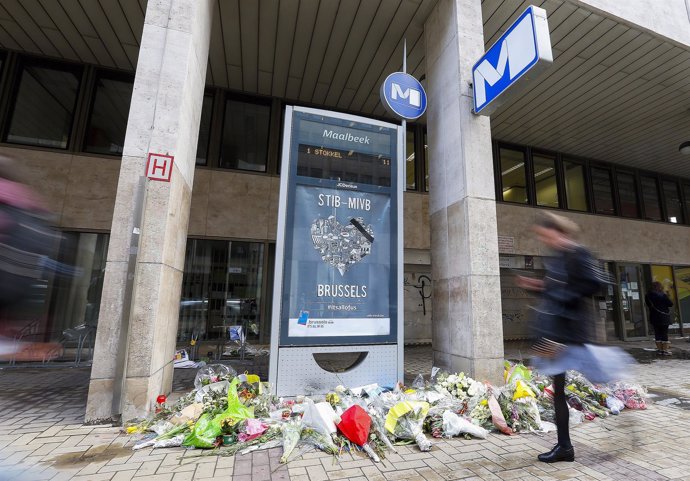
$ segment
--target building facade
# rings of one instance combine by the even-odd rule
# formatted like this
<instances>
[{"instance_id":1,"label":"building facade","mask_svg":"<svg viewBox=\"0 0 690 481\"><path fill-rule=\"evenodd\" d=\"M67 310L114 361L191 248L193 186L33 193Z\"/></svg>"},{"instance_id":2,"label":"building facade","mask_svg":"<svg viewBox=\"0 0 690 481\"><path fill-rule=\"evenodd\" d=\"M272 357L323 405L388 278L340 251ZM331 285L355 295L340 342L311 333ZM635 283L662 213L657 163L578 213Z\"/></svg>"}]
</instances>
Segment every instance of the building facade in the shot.
<instances>
[{"instance_id":1,"label":"building facade","mask_svg":"<svg viewBox=\"0 0 690 481\"><path fill-rule=\"evenodd\" d=\"M690 157L679 152L680 143L690 140L690 11L686 0L617 2L605 0L539 0L533 3L547 10L554 64L489 118L471 114L471 66L530 3L516 0L366 0L313 1L111 0L104 2L17 2L0 7L0 154L16 159L26 181L43 195L64 238L56 249L60 261L81 267L85 275L75 278L46 278L22 309L2 314L26 336L63 341L72 357L75 345L94 346L87 420L130 417L147 412L158 393L170 390L175 349L186 349L196 358L217 358L228 352L227 325L243 325L253 346L269 344L284 106L310 106L391 121L378 99L380 84L388 74L401 68L403 38L408 44L407 69L428 89L428 114L407 127L404 195L405 341L432 342L436 364L490 378L500 374L504 340L528 338L530 296L514 284L513 269L541 271L546 255L528 229L542 210L556 210L582 226L582 239L602 261L612 280L592 302L600 340L637 339L650 336L643 294L654 279L662 282L675 300L673 333L686 334L690 328ZM175 156L169 183L143 179L149 152Z\"/></svg>"}]
</instances>

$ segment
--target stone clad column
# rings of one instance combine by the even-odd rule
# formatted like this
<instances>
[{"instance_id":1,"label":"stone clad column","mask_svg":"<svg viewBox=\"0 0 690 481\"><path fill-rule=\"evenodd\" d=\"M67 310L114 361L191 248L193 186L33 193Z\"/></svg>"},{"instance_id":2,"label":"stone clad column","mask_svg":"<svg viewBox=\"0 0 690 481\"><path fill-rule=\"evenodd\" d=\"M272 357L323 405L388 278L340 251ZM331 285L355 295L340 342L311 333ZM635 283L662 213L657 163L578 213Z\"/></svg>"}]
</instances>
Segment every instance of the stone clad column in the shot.
<instances>
[{"instance_id":1,"label":"stone clad column","mask_svg":"<svg viewBox=\"0 0 690 481\"><path fill-rule=\"evenodd\" d=\"M147 414L158 396L171 390L180 296L199 127L204 90L214 0L149 0L147 8L127 127L110 239L86 415L87 422L118 418L121 413L123 420ZM169 183L144 179L148 152L175 156ZM130 251L133 281L127 286ZM138 211L141 217L140 230L134 229ZM142 190L143 194L139 202L137 193Z\"/></svg>"},{"instance_id":2,"label":"stone clad column","mask_svg":"<svg viewBox=\"0 0 690 481\"><path fill-rule=\"evenodd\" d=\"M426 72L428 87L427 123L430 167L430 208L433 303L432 333L434 364L455 371L463 371L480 380L499 382L502 378L503 344L500 285L497 238L497 225L490 126L488 117L472 115L471 67L484 52L481 0L440 0L425 23L426 57Z\"/></svg>"}]
</instances>

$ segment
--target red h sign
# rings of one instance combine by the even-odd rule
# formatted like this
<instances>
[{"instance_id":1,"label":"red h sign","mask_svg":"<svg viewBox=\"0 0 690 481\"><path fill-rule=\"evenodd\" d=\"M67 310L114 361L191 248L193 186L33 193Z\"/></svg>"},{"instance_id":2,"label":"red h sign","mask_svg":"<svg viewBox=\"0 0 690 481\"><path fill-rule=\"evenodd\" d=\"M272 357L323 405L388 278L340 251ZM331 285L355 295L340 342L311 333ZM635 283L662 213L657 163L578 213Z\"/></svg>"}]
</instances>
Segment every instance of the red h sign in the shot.
<instances>
[{"instance_id":1,"label":"red h sign","mask_svg":"<svg viewBox=\"0 0 690 481\"><path fill-rule=\"evenodd\" d=\"M171 177L174 158L173 156L153 153L149 153L146 168L146 175L149 179L153 180L169 182Z\"/></svg>"}]
</instances>

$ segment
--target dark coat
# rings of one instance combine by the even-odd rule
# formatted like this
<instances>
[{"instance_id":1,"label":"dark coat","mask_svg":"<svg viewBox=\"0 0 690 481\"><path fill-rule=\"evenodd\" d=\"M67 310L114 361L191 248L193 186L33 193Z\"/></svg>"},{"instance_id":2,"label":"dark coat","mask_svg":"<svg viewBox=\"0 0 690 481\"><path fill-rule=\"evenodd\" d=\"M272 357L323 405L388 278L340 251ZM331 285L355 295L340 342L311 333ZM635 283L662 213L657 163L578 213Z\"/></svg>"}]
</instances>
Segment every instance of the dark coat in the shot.
<instances>
[{"instance_id":1,"label":"dark coat","mask_svg":"<svg viewBox=\"0 0 690 481\"><path fill-rule=\"evenodd\" d=\"M563 343L580 344L593 341L593 321L590 297L599 291L602 283L598 264L589 251L580 245L574 249L561 252L546 263L547 271L544 280L544 289L541 294L542 300L538 309L534 334L538 338L542 337Z\"/></svg>"},{"instance_id":2,"label":"dark coat","mask_svg":"<svg viewBox=\"0 0 690 481\"><path fill-rule=\"evenodd\" d=\"M652 325L671 325L670 314L670 309L668 309L674 305L669 298L664 292L650 291L645 297L645 302L650 312L649 320Z\"/></svg>"}]
</instances>

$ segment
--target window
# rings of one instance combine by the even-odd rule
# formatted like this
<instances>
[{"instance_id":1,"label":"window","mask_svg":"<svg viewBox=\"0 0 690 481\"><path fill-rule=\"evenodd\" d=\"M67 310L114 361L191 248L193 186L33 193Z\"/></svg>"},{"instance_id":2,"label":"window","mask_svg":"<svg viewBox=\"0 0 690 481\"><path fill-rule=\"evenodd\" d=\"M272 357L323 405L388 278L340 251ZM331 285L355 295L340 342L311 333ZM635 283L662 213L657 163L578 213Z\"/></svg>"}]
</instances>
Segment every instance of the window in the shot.
<instances>
[{"instance_id":1,"label":"window","mask_svg":"<svg viewBox=\"0 0 690 481\"><path fill-rule=\"evenodd\" d=\"M615 214L615 208L611 180L611 174L609 169L596 167L592 167L591 172L592 185L594 208L595 213L613 215Z\"/></svg>"},{"instance_id":2,"label":"window","mask_svg":"<svg viewBox=\"0 0 690 481\"><path fill-rule=\"evenodd\" d=\"M555 156L544 155L535 153L533 156L533 171L537 205L548 207L559 207L557 178L556 173L556 160Z\"/></svg>"},{"instance_id":3,"label":"window","mask_svg":"<svg viewBox=\"0 0 690 481\"><path fill-rule=\"evenodd\" d=\"M228 99L226 103L221 156L219 166L225 168L265 172L267 168L267 158L270 116L270 105L246 102L233 99Z\"/></svg>"},{"instance_id":4,"label":"window","mask_svg":"<svg viewBox=\"0 0 690 481\"><path fill-rule=\"evenodd\" d=\"M181 346L189 345L189 340L210 341L199 350L201 355L206 355L208 351L223 348L224 344L217 341L227 339L229 327L239 325L244 329L248 339L262 339L261 330L268 329L269 322L262 319L264 256L264 244L255 242L192 239L188 239L181 293L177 339Z\"/></svg>"},{"instance_id":5,"label":"window","mask_svg":"<svg viewBox=\"0 0 690 481\"><path fill-rule=\"evenodd\" d=\"M656 178L642 176L641 179L642 197L644 209L645 219L658 221L662 220L662 215L660 205L659 193Z\"/></svg>"},{"instance_id":6,"label":"window","mask_svg":"<svg viewBox=\"0 0 690 481\"><path fill-rule=\"evenodd\" d=\"M80 73L78 69L65 66L48 67L32 62L26 62L20 69L15 101L5 137L6 142L38 146L67 149L80 82Z\"/></svg>"},{"instance_id":7,"label":"window","mask_svg":"<svg viewBox=\"0 0 690 481\"><path fill-rule=\"evenodd\" d=\"M567 208L571 210L582 211L588 211L586 192L585 178L584 174L585 170L583 165L575 162L563 161L566 200Z\"/></svg>"},{"instance_id":8,"label":"window","mask_svg":"<svg viewBox=\"0 0 690 481\"><path fill-rule=\"evenodd\" d=\"M209 138L212 116L213 98L213 94L206 94L203 99L197 147L196 162L197 165L206 165L208 152Z\"/></svg>"},{"instance_id":9,"label":"window","mask_svg":"<svg viewBox=\"0 0 690 481\"><path fill-rule=\"evenodd\" d=\"M664 195L667 221L673 223L684 223L683 211L681 199L680 197L677 183L672 181L665 180L661 182Z\"/></svg>"},{"instance_id":10,"label":"window","mask_svg":"<svg viewBox=\"0 0 690 481\"><path fill-rule=\"evenodd\" d=\"M133 87L133 80L120 77L111 77L105 74L99 74L96 84L95 96L85 138L85 151L94 153L122 155Z\"/></svg>"},{"instance_id":11,"label":"window","mask_svg":"<svg viewBox=\"0 0 690 481\"><path fill-rule=\"evenodd\" d=\"M82 362L89 359L95 340L99 314L109 238L108 234L77 232L61 232L59 244L55 246L54 259L65 265L79 270L79 275L61 275L53 269L46 270L41 279L36 279L27 293L26 301L15 304L0 310L0 325L7 326L11 323L14 329L21 330L25 333L24 341L38 341L61 342L65 348L58 359L62 361L73 361L79 357Z\"/></svg>"},{"instance_id":12,"label":"window","mask_svg":"<svg viewBox=\"0 0 690 481\"><path fill-rule=\"evenodd\" d=\"M508 202L513 202L526 204L528 201L526 183L525 154L523 150L518 150L501 147L499 150L499 154L501 177L501 200Z\"/></svg>"},{"instance_id":13,"label":"window","mask_svg":"<svg viewBox=\"0 0 690 481\"><path fill-rule=\"evenodd\" d=\"M620 214L625 217L639 217L639 212L637 196L637 192L634 175L629 173L617 172L616 177L617 180L618 194L620 201Z\"/></svg>"},{"instance_id":14,"label":"window","mask_svg":"<svg viewBox=\"0 0 690 481\"><path fill-rule=\"evenodd\" d=\"M414 140L415 136L413 129L407 129L406 134L406 159L405 163L406 183L406 190L416 190L416 184L415 151L415 144Z\"/></svg>"}]
</instances>

